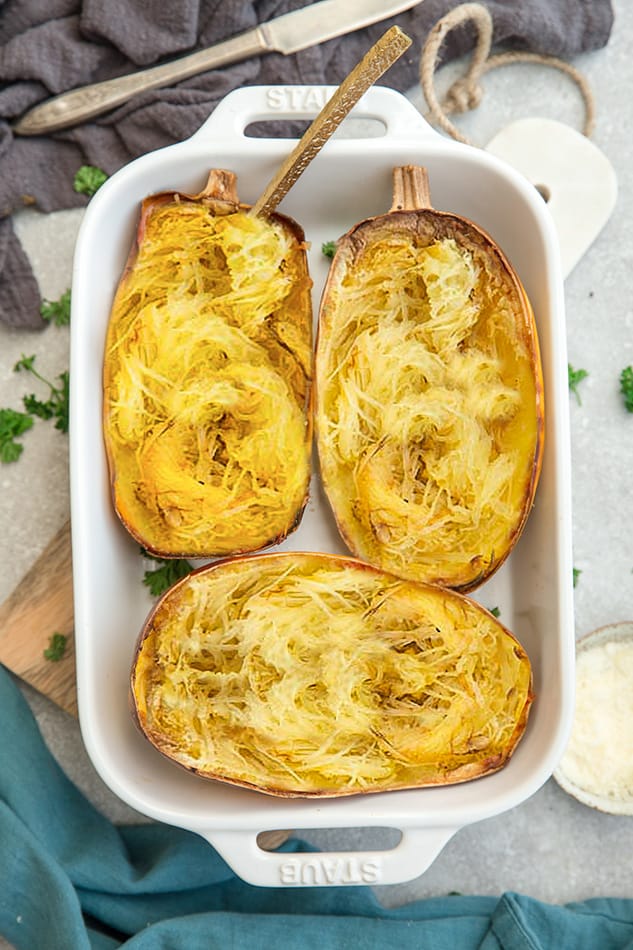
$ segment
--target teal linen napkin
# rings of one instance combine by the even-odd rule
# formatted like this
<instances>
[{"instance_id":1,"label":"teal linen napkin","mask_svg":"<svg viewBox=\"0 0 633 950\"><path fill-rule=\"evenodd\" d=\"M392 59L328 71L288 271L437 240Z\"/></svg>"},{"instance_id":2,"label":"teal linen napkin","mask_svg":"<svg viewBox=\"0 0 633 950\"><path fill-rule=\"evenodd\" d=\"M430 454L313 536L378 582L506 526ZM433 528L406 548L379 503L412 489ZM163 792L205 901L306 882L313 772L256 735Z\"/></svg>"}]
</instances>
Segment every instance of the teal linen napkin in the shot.
<instances>
[{"instance_id":1,"label":"teal linen napkin","mask_svg":"<svg viewBox=\"0 0 633 950\"><path fill-rule=\"evenodd\" d=\"M25 698L7 671L0 666L0 934L20 950L152 950L268 949L275 946L321 950L372 950L396 946L401 950L589 950L633 950L633 900L599 899L562 907L544 904L519 894L507 893L500 898L453 896L418 901L396 909L384 909L368 887L299 888L257 888L240 880L207 842L195 834L158 823L116 827L95 809L64 774L46 747ZM308 851L307 844L295 839L283 846L286 851Z\"/></svg>"}]
</instances>

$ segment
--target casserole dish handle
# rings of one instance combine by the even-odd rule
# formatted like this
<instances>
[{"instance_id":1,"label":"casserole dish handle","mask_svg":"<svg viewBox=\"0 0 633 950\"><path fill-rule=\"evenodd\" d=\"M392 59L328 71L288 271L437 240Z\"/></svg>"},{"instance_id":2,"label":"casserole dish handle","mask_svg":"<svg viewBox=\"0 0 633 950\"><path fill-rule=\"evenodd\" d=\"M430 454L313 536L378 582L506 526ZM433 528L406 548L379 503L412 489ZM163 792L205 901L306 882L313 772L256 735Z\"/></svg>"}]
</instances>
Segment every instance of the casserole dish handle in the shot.
<instances>
[{"instance_id":1,"label":"casserole dish handle","mask_svg":"<svg viewBox=\"0 0 633 950\"><path fill-rule=\"evenodd\" d=\"M253 86L236 89L220 101L209 117L188 141L242 142L250 137L244 133L250 125L257 122L311 119L318 114L336 90L337 86ZM365 93L349 114L349 118L369 120L380 123L384 128L384 137L390 139L410 139L412 134L428 136L436 139L441 137L425 120L413 104L400 93L387 87L375 86Z\"/></svg>"},{"instance_id":2,"label":"casserole dish handle","mask_svg":"<svg viewBox=\"0 0 633 950\"><path fill-rule=\"evenodd\" d=\"M333 886L395 884L402 883L417 877L427 870L442 849L458 829L454 827L429 827L404 830L398 844L390 850L323 852L266 852L258 845L256 832L245 830L215 830L201 833L219 853L240 878L253 885L266 886Z\"/></svg>"}]
</instances>

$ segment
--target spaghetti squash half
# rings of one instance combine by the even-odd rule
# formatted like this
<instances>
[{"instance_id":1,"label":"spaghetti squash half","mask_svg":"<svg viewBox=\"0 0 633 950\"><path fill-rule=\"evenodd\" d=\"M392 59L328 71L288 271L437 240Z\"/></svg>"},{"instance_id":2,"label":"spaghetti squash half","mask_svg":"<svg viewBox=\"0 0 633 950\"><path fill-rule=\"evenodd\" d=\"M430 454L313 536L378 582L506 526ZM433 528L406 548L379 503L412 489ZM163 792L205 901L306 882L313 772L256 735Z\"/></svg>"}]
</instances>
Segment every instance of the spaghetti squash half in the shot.
<instances>
[{"instance_id":1,"label":"spaghetti squash half","mask_svg":"<svg viewBox=\"0 0 633 950\"><path fill-rule=\"evenodd\" d=\"M463 595L434 586L404 581L357 560L324 554L278 553L228 559L200 569L180 581L157 603L141 634L131 676L131 694L136 720L146 737L164 756L199 775L281 796L336 796L463 782L503 768L524 732L532 698L530 661L518 641L489 612Z\"/></svg>"},{"instance_id":2,"label":"spaghetti squash half","mask_svg":"<svg viewBox=\"0 0 633 950\"><path fill-rule=\"evenodd\" d=\"M233 173L212 171L206 189L197 197L174 193L149 196L142 204L137 240L117 290L108 327L104 364L104 431L115 509L129 532L152 554L162 557L206 557L257 550L284 537L296 526L306 503L310 471L311 422L309 413L312 366L312 321L310 291L303 232L293 220L277 214L266 217L253 216L237 199Z\"/></svg>"},{"instance_id":3,"label":"spaghetti squash half","mask_svg":"<svg viewBox=\"0 0 633 950\"><path fill-rule=\"evenodd\" d=\"M321 303L315 369L317 443L322 480L343 538L355 555L400 576L469 591L484 581L500 566L516 543L532 506L541 467L543 443L543 387L537 334L531 306L515 272L489 236L465 218L427 208L426 178L421 168L396 169L396 190L392 212L356 225L338 244Z\"/></svg>"}]
</instances>

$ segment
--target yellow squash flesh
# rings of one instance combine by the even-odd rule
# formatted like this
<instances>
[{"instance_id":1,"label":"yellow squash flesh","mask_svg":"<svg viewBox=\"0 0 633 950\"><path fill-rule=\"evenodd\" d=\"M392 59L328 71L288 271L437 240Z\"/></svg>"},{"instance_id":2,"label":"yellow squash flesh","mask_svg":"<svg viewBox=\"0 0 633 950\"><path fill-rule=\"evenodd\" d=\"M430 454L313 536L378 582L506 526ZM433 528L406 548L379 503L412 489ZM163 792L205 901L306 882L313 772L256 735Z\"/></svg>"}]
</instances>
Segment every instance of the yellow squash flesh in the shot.
<instances>
[{"instance_id":1,"label":"yellow squash flesh","mask_svg":"<svg viewBox=\"0 0 633 950\"><path fill-rule=\"evenodd\" d=\"M396 200L391 213L360 223L339 241L321 303L315 369L316 407L315 423L322 480L342 536L353 554L400 576L469 591L484 581L503 563L519 537L532 506L541 467L543 444L543 387L537 334L531 306L515 272L489 236L466 219L422 206L426 199L421 168L398 169L408 187L413 180L414 200Z\"/></svg>"},{"instance_id":2,"label":"yellow squash flesh","mask_svg":"<svg viewBox=\"0 0 633 950\"><path fill-rule=\"evenodd\" d=\"M290 553L234 558L202 568L180 581L157 603L141 634L131 676L131 693L136 721L150 742L169 759L203 776L281 796L336 796L463 782L503 768L524 731L532 698L530 662L519 642L487 611L463 595L437 587L404 581L359 561L325 554Z\"/></svg>"},{"instance_id":3,"label":"yellow squash flesh","mask_svg":"<svg viewBox=\"0 0 633 950\"><path fill-rule=\"evenodd\" d=\"M163 194L150 197L143 204L136 243L116 293L109 324L104 361L104 431L115 509L127 529L150 553L162 557L206 557L257 550L286 536L298 523L307 499L311 434L312 316L304 237L299 225L284 216L254 217L237 200L233 174L214 170L202 195Z\"/></svg>"}]
</instances>

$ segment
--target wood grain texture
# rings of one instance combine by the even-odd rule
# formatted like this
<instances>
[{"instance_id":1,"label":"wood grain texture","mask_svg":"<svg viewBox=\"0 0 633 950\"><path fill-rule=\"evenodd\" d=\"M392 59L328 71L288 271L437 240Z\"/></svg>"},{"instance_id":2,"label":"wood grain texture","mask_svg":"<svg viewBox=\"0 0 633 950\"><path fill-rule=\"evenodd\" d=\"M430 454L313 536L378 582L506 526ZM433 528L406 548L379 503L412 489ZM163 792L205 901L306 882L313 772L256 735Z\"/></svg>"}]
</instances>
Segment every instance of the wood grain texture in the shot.
<instances>
[{"instance_id":1,"label":"wood grain texture","mask_svg":"<svg viewBox=\"0 0 633 950\"><path fill-rule=\"evenodd\" d=\"M5 601L0 606L0 661L19 677L73 715L77 714L74 638L72 563L70 525L66 522ZM44 653L54 632L67 636L66 650L63 657L57 661L46 659Z\"/></svg>"}]
</instances>

